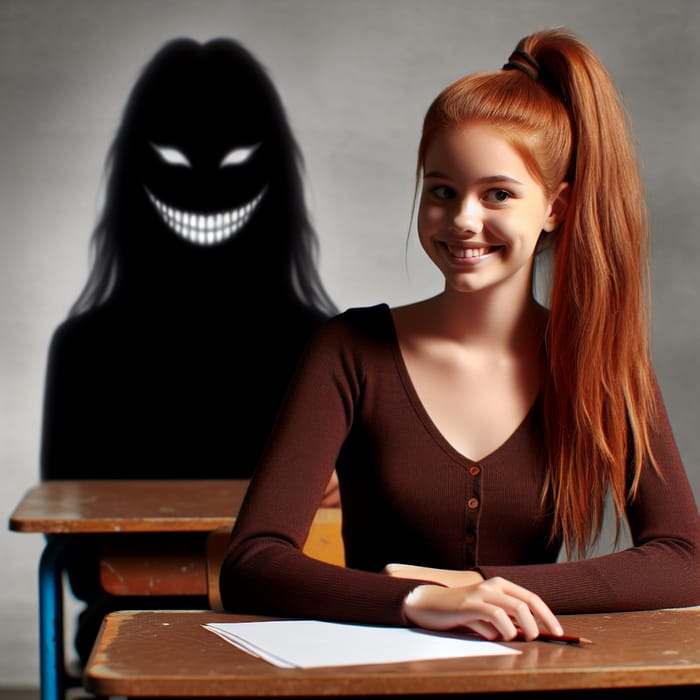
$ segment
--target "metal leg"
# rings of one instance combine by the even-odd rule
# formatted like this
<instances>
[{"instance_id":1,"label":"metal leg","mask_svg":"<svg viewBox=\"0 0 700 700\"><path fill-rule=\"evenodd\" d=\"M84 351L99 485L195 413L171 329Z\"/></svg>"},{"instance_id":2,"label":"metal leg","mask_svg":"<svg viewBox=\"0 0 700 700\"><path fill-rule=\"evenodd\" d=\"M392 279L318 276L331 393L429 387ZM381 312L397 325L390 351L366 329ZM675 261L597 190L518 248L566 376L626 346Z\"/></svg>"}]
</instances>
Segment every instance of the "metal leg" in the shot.
<instances>
[{"instance_id":1,"label":"metal leg","mask_svg":"<svg viewBox=\"0 0 700 700\"><path fill-rule=\"evenodd\" d=\"M63 576L62 555L68 537L60 535L50 536L42 554L39 567L39 623L41 700L64 700L66 685L63 616Z\"/></svg>"}]
</instances>

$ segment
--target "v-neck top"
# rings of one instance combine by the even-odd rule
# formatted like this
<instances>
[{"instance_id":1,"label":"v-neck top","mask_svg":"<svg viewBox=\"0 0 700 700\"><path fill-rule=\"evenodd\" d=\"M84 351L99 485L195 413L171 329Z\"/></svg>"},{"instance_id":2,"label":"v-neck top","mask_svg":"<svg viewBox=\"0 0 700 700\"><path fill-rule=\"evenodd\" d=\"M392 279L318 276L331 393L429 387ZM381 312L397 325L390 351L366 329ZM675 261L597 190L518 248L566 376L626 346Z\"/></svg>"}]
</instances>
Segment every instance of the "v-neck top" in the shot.
<instances>
[{"instance_id":1,"label":"v-neck top","mask_svg":"<svg viewBox=\"0 0 700 700\"><path fill-rule=\"evenodd\" d=\"M659 395L654 449L665 476L662 482L650 468L644 470L638 500L627 510L635 548L585 561L556 563L561 543L551 540L551 506L540 501L546 471L541 403L538 399L512 435L489 455L475 462L458 452L437 429L419 398L404 363L389 307L383 305L347 311L324 325L309 344L241 509L222 570L221 593L227 609L266 615L301 616L376 624L402 624L401 603L417 581L393 578L380 573L389 562L449 569L477 569L484 577L503 576L540 594L555 612L634 609L700 603L700 521ZM346 569L311 560L301 550L325 486L335 467L340 481Z\"/></svg>"},{"instance_id":2,"label":"v-neck top","mask_svg":"<svg viewBox=\"0 0 700 700\"><path fill-rule=\"evenodd\" d=\"M379 305L377 309L386 309L389 313L389 323L391 327L393 351L397 372L403 384L407 398L411 403L419 419L427 431L433 438L446 452L454 455L458 461L463 460L472 465L491 459L502 449L506 448L509 442L516 438L518 432L524 428L526 423L533 419L534 412L541 412L540 402L541 398L539 393L524 418L507 440L493 450L487 455L478 460L470 458L455 448L436 425L419 394L412 379L403 355L395 325L390 311L386 305Z\"/></svg>"}]
</instances>

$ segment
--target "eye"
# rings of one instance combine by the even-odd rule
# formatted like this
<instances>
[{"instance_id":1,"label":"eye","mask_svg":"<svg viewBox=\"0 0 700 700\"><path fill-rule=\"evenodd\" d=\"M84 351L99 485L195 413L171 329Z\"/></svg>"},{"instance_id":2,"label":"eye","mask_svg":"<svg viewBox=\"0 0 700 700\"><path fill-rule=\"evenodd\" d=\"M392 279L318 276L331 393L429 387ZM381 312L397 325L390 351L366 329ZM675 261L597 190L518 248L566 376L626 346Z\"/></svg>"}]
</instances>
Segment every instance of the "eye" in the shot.
<instances>
[{"instance_id":1,"label":"eye","mask_svg":"<svg viewBox=\"0 0 700 700\"><path fill-rule=\"evenodd\" d=\"M454 199L456 193L454 189L448 186L444 185L438 185L431 188L430 193L436 198L440 200L445 200Z\"/></svg>"},{"instance_id":2,"label":"eye","mask_svg":"<svg viewBox=\"0 0 700 700\"><path fill-rule=\"evenodd\" d=\"M232 165L240 165L249 160L249 159L257 149L260 144L253 144L255 145L244 147L238 147L228 152L221 162L219 167L224 167Z\"/></svg>"},{"instance_id":3,"label":"eye","mask_svg":"<svg viewBox=\"0 0 700 700\"><path fill-rule=\"evenodd\" d=\"M164 162L170 165L190 167L192 166L186 156L182 152L175 148L171 147L159 146L155 144L151 143L151 145Z\"/></svg>"},{"instance_id":4,"label":"eye","mask_svg":"<svg viewBox=\"0 0 700 700\"><path fill-rule=\"evenodd\" d=\"M512 198L512 194L506 190L502 189L491 189L485 193L484 198L488 203L497 204L503 204L508 202L508 200Z\"/></svg>"}]
</instances>

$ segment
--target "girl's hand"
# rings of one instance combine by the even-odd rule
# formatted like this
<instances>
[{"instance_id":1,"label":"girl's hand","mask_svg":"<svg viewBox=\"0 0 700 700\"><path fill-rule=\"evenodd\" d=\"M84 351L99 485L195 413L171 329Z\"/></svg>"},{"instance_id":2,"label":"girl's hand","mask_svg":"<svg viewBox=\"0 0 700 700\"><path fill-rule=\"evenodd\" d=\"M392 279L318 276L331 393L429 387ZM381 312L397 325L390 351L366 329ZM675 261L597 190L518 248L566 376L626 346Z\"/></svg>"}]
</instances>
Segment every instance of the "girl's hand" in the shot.
<instances>
[{"instance_id":1,"label":"girl's hand","mask_svg":"<svg viewBox=\"0 0 700 700\"><path fill-rule=\"evenodd\" d=\"M471 586L451 587L419 585L404 599L403 614L409 622L423 628L435 630L447 630L464 626L488 640L513 640L520 630L526 639L533 640L542 632L562 636L563 631L557 619L540 597L524 588L500 577L496 577Z\"/></svg>"},{"instance_id":2,"label":"girl's hand","mask_svg":"<svg viewBox=\"0 0 700 700\"><path fill-rule=\"evenodd\" d=\"M483 577L477 571L439 569L406 564L399 564L393 563L388 565L384 568L383 573L393 577L426 581L433 581L444 586L452 587L467 586L476 584L484 581Z\"/></svg>"}]
</instances>

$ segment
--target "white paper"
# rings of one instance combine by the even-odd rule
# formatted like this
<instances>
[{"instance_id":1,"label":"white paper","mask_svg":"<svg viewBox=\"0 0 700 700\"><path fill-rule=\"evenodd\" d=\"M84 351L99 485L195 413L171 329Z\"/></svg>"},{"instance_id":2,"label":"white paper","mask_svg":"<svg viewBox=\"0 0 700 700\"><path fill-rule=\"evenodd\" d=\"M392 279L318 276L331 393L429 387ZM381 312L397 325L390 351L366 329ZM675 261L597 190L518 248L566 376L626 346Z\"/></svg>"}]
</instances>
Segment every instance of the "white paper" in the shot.
<instances>
[{"instance_id":1,"label":"white paper","mask_svg":"<svg viewBox=\"0 0 700 700\"><path fill-rule=\"evenodd\" d=\"M504 645L471 638L452 633L442 633L410 628L383 627L356 625L308 620L273 620L275 621L207 624L203 626L239 648L282 668L313 668L318 667L394 663L422 660L517 654L522 653Z\"/></svg>"}]
</instances>

